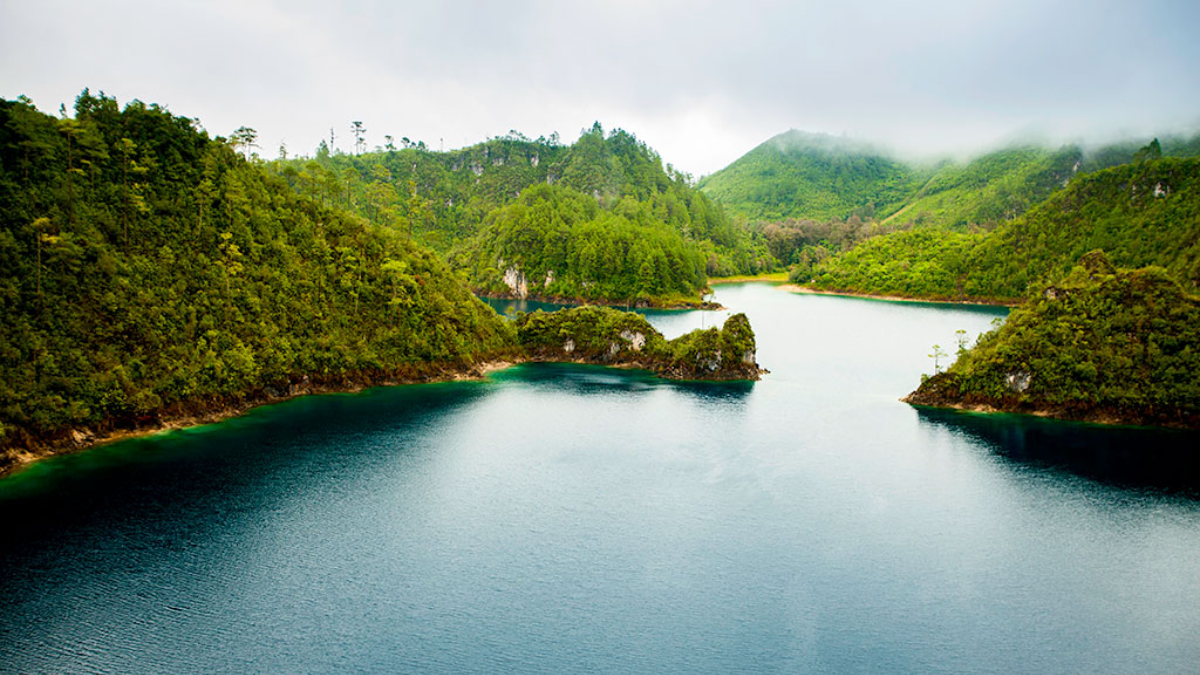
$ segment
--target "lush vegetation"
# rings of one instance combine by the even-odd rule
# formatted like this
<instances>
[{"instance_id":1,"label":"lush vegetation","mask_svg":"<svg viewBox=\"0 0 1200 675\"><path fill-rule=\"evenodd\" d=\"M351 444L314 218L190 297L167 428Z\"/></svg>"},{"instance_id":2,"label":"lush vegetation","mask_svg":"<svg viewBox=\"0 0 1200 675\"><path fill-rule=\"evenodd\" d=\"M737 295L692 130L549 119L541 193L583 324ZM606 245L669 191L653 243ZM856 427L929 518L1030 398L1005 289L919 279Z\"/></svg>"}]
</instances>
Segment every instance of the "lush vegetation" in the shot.
<instances>
[{"instance_id":1,"label":"lush vegetation","mask_svg":"<svg viewBox=\"0 0 1200 675\"><path fill-rule=\"evenodd\" d=\"M844 220L854 215L864 218L888 215L905 202L927 177L927 172L894 159L868 145L841 138L792 130L767 140L727 167L701 180L700 188L735 213L752 220L773 221L796 218L820 221Z\"/></svg>"},{"instance_id":2,"label":"lush vegetation","mask_svg":"<svg viewBox=\"0 0 1200 675\"><path fill-rule=\"evenodd\" d=\"M549 313L538 312L518 315L515 320L519 343L528 354L535 358L554 361L567 360L648 368L665 377L689 380L757 380L760 372L755 360L756 352L755 336L745 314L736 314L728 318L721 329L713 328L698 330L668 341L640 314L603 307L586 306Z\"/></svg>"},{"instance_id":3,"label":"lush vegetation","mask_svg":"<svg viewBox=\"0 0 1200 675\"><path fill-rule=\"evenodd\" d=\"M707 274L759 273L775 264L762 241L693 186L690 177L662 163L660 156L633 135L619 129L606 133L597 123L569 147L556 138L531 140L515 132L462 150L438 153L408 141L359 155L331 154L323 147L312 160L281 160L271 165L299 193L327 203L338 203L378 225L395 230L437 250L468 273L471 285L486 292L512 292L514 284L504 282L509 268L529 281L528 292L537 296L625 302L640 297L668 303L680 294L697 301ZM546 275L553 270L555 281L545 284Z\"/></svg>"},{"instance_id":4,"label":"lush vegetation","mask_svg":"<svg viewBox=\"0 0 1200 675\"><path fill-rule=\"evenodd\" d=\"M1086 253L1079 266L1031 294L999 329L981 337L974 349L962 350L957 361L946 371L927 379L908 400L923 405L971 407L1042 413L1077 419L1200 427L1200 318L1200 298L1187 294L1168 271L1157 266L1133 270L1114 268L1102 252Z\"/></svg>"},{"instance_id":5,"label":"lush vegetation","mask_svg":"<svg viewBox=\"0 0 1200 675\"><path fill-rule=\"evenodd\" d=\"M485 293L608 301L622 300L627 304L647 305L664 302L696 302L706 287L706 256L701 247L668 224L656 218L645 203L627 197L607 210L594 199L570 188L542 184L526 190L519 199L488 214L479 233L453 259L465 271L475 287Z\"/></svg>"},{"instance_id":6,"label":"lush vegetation","mask_svg":"<svg viewBox=\"0 0 1200 675\"><path fill-rule=\"evenodd\" d=\"M403 233L302 196L221 139L210 139L193 121L135 101L120 109L114 99L83 92L77 99L74 118L45 116L27 100L0 102L0 358L0 447L32 445L73 428L127 426L287 390L296 384L360 382L431 375L443 369L460 369L514 348L512 327L474 297L436 255L406 239Z\"/></svg>"},{"instance_id":7,"label":"lush vegetation","mask_svg":"<svg viewBox=\"0 0 1200 675\"><path fill-rule=\"evenodd\" d=\"M1191 292L1200 289L1200 158L1147 159L1081 176L1021 217L988 232L955 232L936 229L913 229L868 240L847 253L823 262L815 275L815 286L830 290L941 299L1017 301L1030 284L1047 275L1066 272L1083 253L1100 247L1119 267L1157 266L1165 268Z\"/></svg>"}]
</instances>

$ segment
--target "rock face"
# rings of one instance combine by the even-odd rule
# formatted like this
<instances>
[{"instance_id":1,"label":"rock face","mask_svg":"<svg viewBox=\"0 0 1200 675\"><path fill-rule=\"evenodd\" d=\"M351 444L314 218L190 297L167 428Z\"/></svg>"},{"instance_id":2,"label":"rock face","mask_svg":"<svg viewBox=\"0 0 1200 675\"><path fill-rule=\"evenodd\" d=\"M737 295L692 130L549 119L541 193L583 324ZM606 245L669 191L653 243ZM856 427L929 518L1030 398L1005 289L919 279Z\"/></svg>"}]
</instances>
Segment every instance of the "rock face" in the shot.
<instances>
[{"instance_id":1,"label":"rock face","mask_svg":"<svg viewBox=\"0 0 1200 675\"><path fill-rule=\"evenodd\" d=\"M639 314L602 307L584 306L550 313L540 312L518 315L516 320L519 343L531 359L545 361L564 361L647 368L666 378L689 380L758 380L763 372L755 361L756 348L754 334L744 313L731 316L722 329L697 330L669 342Z\"/></svg>"},{"instance_id":2,"label":"rock face","mask_svg":"<svg viewBox=\"0 0 1200 675\"><path fill-rule=\"evenodd\" d=\"M523 299L527 298L529 294L528 287L528 282L525 276L516 265L512 265L505 270L503 278L504 282L510 289L513 295L519 299Z\"/></svg>"}]
</instances>

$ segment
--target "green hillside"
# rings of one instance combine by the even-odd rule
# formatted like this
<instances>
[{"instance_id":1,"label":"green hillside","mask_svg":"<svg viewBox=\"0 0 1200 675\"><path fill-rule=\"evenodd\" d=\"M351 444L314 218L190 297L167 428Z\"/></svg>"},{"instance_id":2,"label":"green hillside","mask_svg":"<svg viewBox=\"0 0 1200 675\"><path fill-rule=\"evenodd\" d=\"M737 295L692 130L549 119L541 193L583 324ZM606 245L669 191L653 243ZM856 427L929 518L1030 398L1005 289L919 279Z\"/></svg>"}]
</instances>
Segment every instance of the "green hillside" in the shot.
<instances>
[{"instance_id":1,"label":"green hillside","mask_svg":"<svg viewBox=\"0 0 1200 675\"><path fill-rule=\"evenodd\" d=\"M974 348L961 352L957 361L945 372L930 377L906 400L919 405L994 409L1097 421L1200 427L1200 331L1200 299L1186 293L1165 269L1152 267L1137 270L1115 269L1101 252L1091 252L1069 275L1057 276L1012 313L998 330L983 336Z\"/></svg>"},{"instance_id":2,"label":"green hillside","mask_svg":"<svg viewBox=\"0 0 1200 675\"><path fill-rule=\"evenodd\" d=\"M852 215L885 217L903 205L928 177L928 170L917 169L890 157L869 145L842 138L791 130L767 140L727 167L703 179L699 188L731 211L748 219L773 221L788 218L802 218L820 221L844 220Z\"/></svg>"},{"instance_id":3,"label":"green hillside","mask_svg":"<svg viewBox=\"0 0 1200 675\"><path fill-rule=\"evenodd\" d=\"M512 261L536 261L548 258L542 248L525 250L523 238L509 239L502 245L509 265L501 265L500 258L478 262L465 253L494 249L492 237L481 233L499 222L513 222L513 214L523 210L523 194L536 186L552 185L558 197L570 193L593 202L587 221L633 221L656 232L654 239L670 238L682 257L702 259L701 274L756 273L774 264L763 243L691 184L689 177L665 165L656 153L630 133L618 129L607 133L597 123L570 145L562 145L556 138L531 140L515 133L460 150L436 153L420 145L350 156L319 151L315 159L278 161L271 166L299 193L330 204L339 204L377 224L402 233L446 255L452 261L465 261L475 287L497 292ZM620 293L597 290L614 288L607 277L590 278L586 266L574 266L569 275L576 290L586 283L596 291L574 297L625 301L627 285L654 295L658 293L629 276L619 282ZM668 266L662 293L689 292L697 301L705 280L696 281L690 264L678 270ZM536 273L540 279L552 268L562 277L565 258L587 257L580 238L566 237L565 248L551 256L556 267L517 270L526 277ZM564 197L542 202L543 207L575 209L581 200ZM577 213L554 214L554 220L578 222ZM556 291L563 297L572 289L562 284Z\"/></svg>"},{"instance_id":4,"label":"green hillside","mask_svg":"<svg viewBox=\"0 0 1200 675\"><path fill-rule=\"evenodd\" d=\"M984 155L965 163L946 163L939 168L929 181L907 200L903 208L888 219L920 225L963 229L972 225L990 226L1015 218L1065 185L1081 168L1084 153L1079 148L1067 146L1057 150L1034 147L1009 148Z\"/></svg>"},{"instance_id":5,"label":"green hillside","mask_svg":"<svg viewBox=\"0 0 1200 675\"><path fill-rule=\"evenodd\" d=\"M815 286L830 290L929 298L1015 301L1035 281L1053 273L1065 273L1084 252L1100 248L1120 267L1158 266L1166 269L1192 293L1200 287L1200 158L1164 158L1123 165L1081 176L1024 215L987 233L966 233L920 228L870 239L845 254L825 260L816 272Z\"/></svg>"},{"instance_id":6,"label":"green hillside","mask_svg":"<svg viewBox=\"0 0 1200 675\"><path fill-rule=\"evenodd\" d=\"M574 299L644 305L697 302L706 286L706 255L700 246L654 215L647 203L628 197L606 210L594 198L563 186L542 184L527 189L517 200L488 213L478 234L468 240L452 259L456 266L466 271L470 284L484 293Z\"/></svg>"},{"instance_id":7,"label":"green hillside","mask_svg":"<svg viewBox=\"0 0 1200 675\"><path fill-rule=\"evenodd\" d=\"M298 195L287 183L246 160L221 139L211 139L190 120L135 101L120 109L114 99L85 92L77 99L74 118L57 119L37 111L28 100L0 101L0 316L0 449L31 446L74 429L126 427L257 398L303 386L414 377L467 368L479 360L513 349L513 329L470 293L436 254L405 239L402 233Z\"/></svg>"}]
</instances>

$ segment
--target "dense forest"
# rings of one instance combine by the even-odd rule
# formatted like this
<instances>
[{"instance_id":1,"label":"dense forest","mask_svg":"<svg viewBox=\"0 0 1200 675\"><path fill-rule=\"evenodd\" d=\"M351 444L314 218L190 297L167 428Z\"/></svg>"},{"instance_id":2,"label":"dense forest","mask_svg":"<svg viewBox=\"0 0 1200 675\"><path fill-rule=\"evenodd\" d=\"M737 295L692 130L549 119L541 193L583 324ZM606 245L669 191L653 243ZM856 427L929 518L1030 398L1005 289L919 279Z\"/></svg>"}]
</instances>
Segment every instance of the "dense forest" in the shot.
<instances>
[{"instance_id":1,"label":"dense forest","mask_svg":"<svg viewBox=\"0 0 1200 675\"><path fill-rule=\"evenodd\" d=\"M516 132L459 150L436 152L407 140L360 154L330 153L323 144L313 159L281 159L269 166L302 195L347 208L371 222L396 231L443 254L455 266L467 272L471 286L483 292L520 294L521 283L531 296L598 300L624 304L636 297L652 304L671 304L683 300L698 301L708 275L756 273L776 266L763 241L694 187L689 176L665 164L655 152L630 133L617 129L606 133L597 122L569 146L554 137L531 140Z\"/></svg>"},{"instance_id":2,"label":"dense forest","mask_svg":"<svg viewBox=\"0 0 1200 675\"><path fill-rule=\"evenodd\" d=\"M1037 287L1000 328L981 337L973 349L960 348L959 358L949 369L925 380L907 400L913 404L1035 412L1073 419L1200 428L1200 331L1200 299L1185 292L1169 272L1157 266L1133 270L1115 268L1101 251L1085 253L1078 266L1066 274L1053 274L1046 285Z\"/></svg>"},{"instance_id":3,"label":"dense forest","mask_svg":"<svg viewBox=\"0 0 1200 675\"><path fill-rule=\"evenodd\" d=\"M543 184L529 188L517 200L489 213L479 232L452 256L455 266L465 270L472 285L484 293L559 298L622 302L629 305L674 304L695 303L707 286L706 257L702 248L653 214L646 203L628 197L606 210L594 199L570 188Z\"/></svg>"},{"instance_id":4,"label":"dense forest","mask_svg":"<svg viewBox=\"0 0 1200 675\"><path fill-rule=\"evenodd\" d=\"M512 327L474 297L436 254L408 240L402 232L296 194L283 179L242 157L228 141L208 137L192 120L134 100L121 110L114 99L85 91L76 100L74 117L43 115L26 99L0 102L0 364L0 447L18 448L72 429L122 427L289 390L294 385L413 378L464 368L514 349Z\"/></svg>"}]
</instances>

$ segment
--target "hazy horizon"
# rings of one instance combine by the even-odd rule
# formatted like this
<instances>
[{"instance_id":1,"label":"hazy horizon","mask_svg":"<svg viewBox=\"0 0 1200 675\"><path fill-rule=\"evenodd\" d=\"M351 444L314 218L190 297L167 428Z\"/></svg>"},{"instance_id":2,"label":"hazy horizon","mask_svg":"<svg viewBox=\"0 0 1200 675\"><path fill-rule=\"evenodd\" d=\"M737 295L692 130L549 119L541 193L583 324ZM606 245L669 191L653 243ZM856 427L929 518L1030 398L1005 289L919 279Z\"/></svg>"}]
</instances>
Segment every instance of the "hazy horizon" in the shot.
<instances>
[{"instance_id":1,"label":"hazy horizon","mask_svg":"<svg viewBox=\"0 0 1200 675\"><path fill-rule=\"evenodd\" d=\"M527 0L502 5L467 2L428 4L355 2L333 6L308 2L223 2L169 5L133 0L105 5L51 0L35 4L2 1L0 96L28 95L46 113L71 104L84 87L116 97L122 105L135 98L199 120L210 134L227 136L243 124L259 131L260 155L272 159L285 142L290 154L312 154L333 128L340 150L351 150L350 123L363 121L368 148L384 145L384 135L423 141L433 150L463 147L516 130L532 138L558 133L568 143L595 121L634 133L674 166L697 177L713 173L775 135L794 129L852 138L889 149L905 159L974 155L1018 140L1054 144L1190 134L1200 129L1200 47L1191 34L1200 21L1200 5L1162 0L1135 8L1108 2L924 2L901 8L882 3L856 2L836 7L751 0L733 7L714 2L613 2L601 7Z\"/></svg>"}]
</instances>

